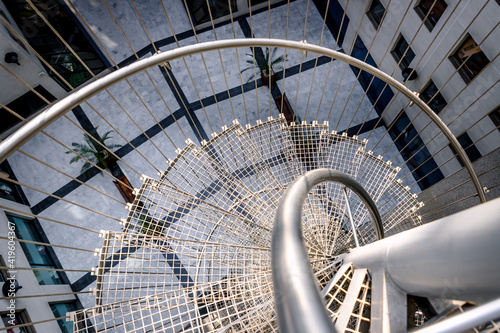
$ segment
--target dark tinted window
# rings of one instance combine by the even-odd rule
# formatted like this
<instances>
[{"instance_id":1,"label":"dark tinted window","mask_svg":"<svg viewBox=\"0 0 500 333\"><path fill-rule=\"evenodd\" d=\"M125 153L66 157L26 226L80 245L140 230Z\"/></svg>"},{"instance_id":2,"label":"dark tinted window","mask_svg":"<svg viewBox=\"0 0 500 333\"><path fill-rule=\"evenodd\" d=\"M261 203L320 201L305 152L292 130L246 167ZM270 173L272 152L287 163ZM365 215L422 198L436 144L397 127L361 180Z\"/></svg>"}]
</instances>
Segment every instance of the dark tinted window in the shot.
<instances>
[{"instance_id":1,"label":"dark tinted window","mask_svg":"<svg viewBox=\"0 0 500 333\"><path fill-rule=\"evenodd\" d=\"M367 10L367 15L374 26L376 29L379 26L382 20L383 16L385 12L385 8L384 7L379 0L373 0L368 11Z\"/></svg>"},{"instance_id":2,"label":"dark tinted window","mask_svg":"<svg viewBox=\"0 0 500 333\"><path fill-rule=\"evenodd\" d=\"M399 62L399 66L404 69L408 67L413 59L414 59L415 55L414 53L405 39L401 34L391 52L391 53L397 62Z\"/></svg>"},{"instance_id":3,"label":"dark tinted window","mask_svg":"<svg viewBox=\"0 0 500 333\"><path fill-rule=\"evenodd\" d=\"M23 118L27 118L46 106L48 105L42 98L32 91L28 91L28 92L6 105L9 109L18 114ZM23 121L14 115L5 108L0 108L0 116L2 120L0 123L0 133L2 133L10 128ZM50 102L57 100L51 93L41 86L38 86L33 89Z\"/></svg>"},{"instance_id":4,"label":"dark tinted window","mask_svg":"<svg viewBox=\"0 0 500 333\"><path fill-rule=\"evenodd\" d=\"M231 6L231 11L229 5L228 0L216 0L208 1L210 8L207 5L207 0L187 0L187 4L189 8L190 13L195 22L195 24L199 24L209 22L211 18L210 14L214 20L217 18L228 15L229 15L232 10L233 13L238 10L237 7L236 0L230 0ZM257 2L252 1L252 6L256 4Z\"/></svg>"},{"instance_id":5,"label":"dark tinted window","mask_svg":"<svg viewBox=\"0 0 500 333\"><path fill-rule=\"evenodd\" d=\"M420 94L420 98L427 103L430 108L437 114L448 104L442 95L438 90L439 90L432 80L430 81Z\"/></svg>"},{"instance_id":6,"label":"dark tinted window","mask_svg":"<svg viewBox=\"0 0 500 333\"><path fill-rule=\"evenodd\" d=\"M421 19L423 20L427 17L424 23L429 30L432 31L434 27L437 23L441 17L443 13L447 7L447 3L442 0L420 0L415 8L415 9Z\"/></svg>"},{"instance_id":7,"label":"dark tinted window","mask_svg":"<svg viewBox=\"0 0 500 333\"><path fill-rule=\"evenodd\" d=\"M92 77L85 67L71 51L57 36L26 0L4 0L3 2L19 27L29 44L74 88ZM42 15L46 17L51 26L57 31L76 54L95 75L107 67L70 15L70 12L62 0L53 1L32 0L33 4ZM47 72L65 89L69 91L69 87L60 80L50 69L46 68Z\"/></svg>"},{"instance_id":8,"label":"dark tinted window","mask_svg":"<svg viewBox=\"0 0 500 333\"><path fill-rule=\"evenodd\" d=\"M489 60L471 36L467 36L456 52L451 56L450 55L450 60L458 70L461 76L464 80L467 83L471 82L475 76L477 76L489 62Z\"/></svg>"},{"instance_id":9,"label":"dark tinted window","mask_svg":"<svg viewBox=\"0 0 500 333\"><path fill-rule=\"evenodd\" d=\"M493 111L489 114L489 116L491 120L494 124L496 128L500 131L500 107L499 107Z\"/></svg>"}]
</instances>

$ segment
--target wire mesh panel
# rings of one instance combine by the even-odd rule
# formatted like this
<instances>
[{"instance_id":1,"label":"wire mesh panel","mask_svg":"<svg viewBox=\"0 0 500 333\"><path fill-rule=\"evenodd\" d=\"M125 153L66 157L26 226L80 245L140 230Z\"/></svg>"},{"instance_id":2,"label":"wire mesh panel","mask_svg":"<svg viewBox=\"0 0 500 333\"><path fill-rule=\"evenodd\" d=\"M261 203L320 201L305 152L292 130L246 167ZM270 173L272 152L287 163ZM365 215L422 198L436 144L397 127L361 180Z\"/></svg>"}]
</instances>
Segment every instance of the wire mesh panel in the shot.
<instances>
[{"instance_id":1,"label":"wire mesh panel","mask_svg":"<svg viewBox=\"0 0 500 333\"><path fill-rule=\"evenodd\" d=\"M252 143L258 153L271 170L272 174L279 182L283 186L287 186L301 175L300 163L284 118L283 116L277 119L271 119L265 123L259 122L257 125L247 128L244 133Z\"/></svg>"},{"instance_id":2,"label":"wire mesh panel","mask_svg":"<svg viewBox=\"0 0 500 333\"><path fill-rule=\"evenodd\" d=\"M327 151L326 156L327 154L326 163L327 167L344 173L353 177L356 177L361 166L362 153L366 145L366 141L361 141L354 137L348 137L346 132L340 135L333 132L327 136L328 140L324 141L324 145L323 149Z\"/></svg>"},{"instance_id":3,"label":"wire mesh panel","mask_svg":"<svg viewBox=\"0 0 500 333\"><path fill-rule=\"evenodd\" d=\"M341 267L336 276L335 277L335 281L327 286L327 289L323 292L326 304L326 308L329 313L333 323L338 317L339 311L345 299L352 277L354 269L351 265L345 265L345 267Z\"/></svg>"},{"instance_id":4,"label":"wire mesh panel","mask_svg":"<svg viewBox=\"0 0 500 333\"><path fill-rule=\"evenodd\" d=\"M391 185L387 189L379 200L377 204L382 220L385 234L387 236L415 227L421 224L417 215L418 209L423 205L417 201L417 196L411 193L408 187L403 186L401 180L393 180ZM375 231L371 227L372 223L370 217L367 217L368 222L364 223L359 226L359 232L362 237L365 244L370 243L376 240Z\"/></svg>"},{"instance_id":5,"label":"wire mesh panel","mask_svg":"<svg viewBox=\"0 0 500 333\"><path fill-rule=\"evenodd\" d=\"M215 135L213 139L203 145L202 149L213 159L216 165L236 179L246 188L254 194L259 196L261 200L268 203L275 210L282 192L282 187L271 172L261 156L250 141L246 138L240 125L237 123L219 134Z\"/></svg>"}]
</instances>

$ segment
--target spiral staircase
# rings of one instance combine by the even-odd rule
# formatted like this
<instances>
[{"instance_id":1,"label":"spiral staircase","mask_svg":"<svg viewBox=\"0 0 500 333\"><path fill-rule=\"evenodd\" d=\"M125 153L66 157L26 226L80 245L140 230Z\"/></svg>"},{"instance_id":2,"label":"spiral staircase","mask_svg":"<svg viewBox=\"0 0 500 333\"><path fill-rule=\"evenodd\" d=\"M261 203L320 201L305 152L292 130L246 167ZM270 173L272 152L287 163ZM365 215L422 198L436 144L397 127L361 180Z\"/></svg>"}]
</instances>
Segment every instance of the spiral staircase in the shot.
<instances>
[{"instance_id":1,"label":"spiral staircase","mask_svg":"<svg viewBox=\"0 0 500 333\"><path fill-rule=\"evenodd\" d=\"M67 313L66 321L73 323L73 332L330 332L374 332L399 331L437 321L446 326L448 315L470 305L437 296L436 290L446 288L447 278L426 290L427 275L410 282L412 271L400 263L413 264L413 256L423 258L414 262L419 272L426 264L435 265L435 245L448 240L443 237L429 241L429 250L412 254L413 239L436 232L423 227L418 212L423 205L397 175L400 169L367 149L368 140L330 130L328 122L288 122L281 112L278 117L242 126L236 119L199 145L188 139L164 171L155 176L141 175L142 186L133 192L135 199L127 204L128 216L120 221L121 230L102 230L99 234L104 244L94 251L99 263L91 271L97 282L90 292L95 299L95 306ZM145 59L96 81L55 105L44 114L45 119L53 119L123 78L180 55L225 47L225 43L238 45L275 44L298 48L305 47L358 64L355 60L330 50L287 41L271 40L234 40L200 44ZM304 246L307 258L298 258L292 253L274 251L273 233L280 233L280 211L291 209L281 207L284 195L301 181L308 183L308 174L327 169L355 182L376 209L370 210L365 199L347 182L318 183L308 191L299 214L294 215L301 226L293 233L304 238L292 242L294 247ZM456 264L437 271L464 274L465 278L456 288L471 282L462 296L468 301L491 301L496 271L481 278ZM487 210L477 223L484 223L475 239L484 243L479 251L469 251L477 257L464 259L480 266L493 256L498 229L492 222L498 209L493 201ZM301 300L290 302L288 289L302 290L304 281L314 287L305 296L316 295L322 299L316 303L327 322L323 327L300 311L279 314L286 307L314 308L312 302ZM498 332L495 320L499 300L476 308L484 317L473 315L473 321L458 327L476 327L476 331ZM23 129L2 143L3 155L15 150L34 132L47 125L44 121L28 123ZM399 240L411 247L398 251L405 258L397 260L396 269L384 269L393 260L377 254L390 252L383 247ZM425 104L399 83L391 82L404 94L423 109L430 118L435 117ZM450 245L463 241L451 225L445 227L451 238ZM296 271L275 276L281 263L286 269L298 267ZM438 261L456 260L456 253L440 255ZM364 69L391 81L386 75L366 65ZM440 277L434 271L428 281L437 281ZM432 223L438 230L445 222ZM375 253L375 260L369 261L370 252ZM403 274L388 275L399 269ZM310 280L306 275L311 268Z\"/></svg>"},{"instance_id":2,"label":"spiral staircase","mask_svg":"<svg viewBox=\"0 0 500 333\"><path fill-rule=\"evenodd\" d=\"M20 304L27 299L85 304L66 314L35 318L32 323L1 327L0 331L13 329L47 331L71 323L74 333L109 332L322 332L399 332L416 329L420 332L500 332L499 242L499 203L479 182L497 172L498 164L479 174L449 127L496 86L496 81L460 111L450 108L453 120L438 116L416 93L424 89L394 75L403 58L390 75L370 65L368 58L379 31L379 25L365 54L354 56L360 35L365 33L362 18L349 51L338 43L348 8L343 12L338 35L325 33L329 1L321 17L307 0L268 4L268 18L262 3L256 12L238 18L241 31L235 28L231 11L231 23L218 25L209 14L213 32L196 27L189 17L192 30L175 32L167 12L174 16L176 1L168 11L160 0L166 20L152 15L160 11L147 1L140 4L148 14L142 17L132 0L130 8L119 2L80 12L84 5L65 1L114 65L97 76L68 44L69 53L82 64L93 78L76 89L12 28L8 30L46 66L71 93L53 104L6 67L19 80L50 106L31 121L7 107L6 111L27 123L0 143L0 161L10 160L19 170L20 180L1 172L0 179L25 189L37 209L0 206L4 211L39 220L49 236L45 241L15 240L55 252L61 259L59 266L15 268L26 271L67 274L64 293L53 292L52 286L34 294L19 292L15 298ZM97 126L118 134L111 140L123 146L114 150L100 142L94 148L116 162L114 169L77 151L73 143L82 137L98 139ZM457 160L462 162L463 183L455 184L454 171L425 195L419 202L422 180ZM259 76L264 48L276 48L285 61L282 70L269 80ZM91 164L91 176L68 164L68 152ZM145 28L152 22L171 29L171 37L153 42L155 29ZM253 79L246 82L240 65L251 50ZM40 8L28 1L34 11L55 34L58 30ZM447 208L461 202L474 208L453 215ZM116 26L100 25L101 11L107 10ZM386 88L393 95L381 110L378 102ZM394 134L395 123L408 114L412 119ZM270 39L279 30L286 17L285 39ZM135 25L146 33L142 37L129 30ZM148 45L139 51L133 44L141 39ZM444 194L432 196L434 188L444 186ZM417 155L434 144L432 155ZM205 131L214 131L219 123L223 127L209 138ZM440 164L423 170L434 157ZM123 45L129 45L133 55L128 50L116 56ZM362 17L375 2L367 1ZM454 153L449 159L445 152L448 145ZM313 175L329 175L317 182ZM106 182L92 177L102 173ZM431 48L432 40L416 67ZM398 26L391 42L400 34ZM476 141L488 137L497 127ZM126 211L119 210L127 200Z\"/></svg>"},{"instance_id":3,"label":"spiral staircase","mask_svg":"<svg viewBox=\"0 0 500 333\"><path fill-rule=\"evenodd\" d=\"M417 210L421 205L397 177L398 169L365 149L366 141L329 131L328 124L286 124L283 116L245 129L236 121L200 147L189 141L158 179L142 176L143 186L135 190L136 200L128 206L130 213L123 222L123 232L102 231L103 246L95 251L100 261L94 272L98 278L94 291L96 307L72 313L75 332L83 332L91 327L98 331L233 332L239 331L266 332L277 331L272 282L270 248L274 216L283 193L295 179L307 171L319 168L331 168L355 178L368 192L380 209L385 234L394 234L420 225ZM345 198L343 184L329 183L318 186L308 195L304 209L303 226L305 243L315 276L323 292L332 320L349 316L342 327L360 333L370 321L370 277L366 269L354 270L351 265L343 265L339 256L355 245L349 217L351 213L360 243L364 245L377 240L366 208L350 190Z\"/></svg>"}]
</instances>

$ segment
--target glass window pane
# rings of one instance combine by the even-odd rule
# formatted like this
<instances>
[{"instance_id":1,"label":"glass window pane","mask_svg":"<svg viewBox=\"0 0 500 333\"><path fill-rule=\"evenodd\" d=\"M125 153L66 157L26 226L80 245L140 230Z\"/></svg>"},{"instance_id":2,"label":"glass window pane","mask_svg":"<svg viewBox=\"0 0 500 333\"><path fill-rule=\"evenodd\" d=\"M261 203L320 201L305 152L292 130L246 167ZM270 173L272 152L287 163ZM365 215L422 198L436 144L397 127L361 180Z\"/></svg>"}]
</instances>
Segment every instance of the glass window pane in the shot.
<instances>
[{"instance_id":1,"label":"glass window pane","mask_svg":"<svg viewBox=\"0 0 500 333\"><path fill-rule=\"evenodd\" d=\"M194 19L195 23L198 24L209 22L211 18L210 15L214 19L224 16L229 15L230 11L229 7L228 0L213 0L209 1L210 8L208 8L206 0L188 0L187 3L191 15ZM238 10L237 7L236 0L231 0L231 10L234 14ZM253 1L251 5L254 5Z\"/></svg>"},{"instance_id":2,"label":"glass window pane","mask_svg":"<svg viewBox=\"0 0 500 333\"><path fill-rule=\"evenodd\" d=\"M30 45L65 79L72 87L76 87L92 77L85 67L84 63L95 75L107 67L68 13L66 6L62 0L45 1L39 0L31 0L35 7L45 16L52 27L60 34L62 38L71 48L67 47L52 30L50 26L43 20L26 0L3 0L4 3ZM60 80L48 67L47 72L65 89L69 91L69 87ZM84 64L75 56L73 52L82 60Z\"/></svg>"},{"instance_id":3,"label":"glass window pane","mask_svg":"<svg viewBox=\"0 0 500 333\"><path fill-rule=\"evenodd\" d=\"M415 56L415 54L409 46L409 45L405 39L401 34L394 48L391 52L391 53L397 62L399 62L399 66L403 69L408 67Z\"/></svg>"},{"instance_id":4,"label":"glass window pane","mask_svg":"<svg viewBox=\"0 0 500 333\"><path fill-rule=\"evenodd\" d=\"M0 314L5 327L15 326L17 325L26 324L31 322L27 314L26 310L23 310L15 312L15 318L11 318L8 313ZM26 326L24 327L15 328L11 329L8 329L4 332L9 333L31 333L36 332L32 326Z\"/></svg>"},{"instance_id":5,"label":"glass window pane","mask_svg":"<svg viewBox=\"0 0 500 333\"><path fill-rule=\"evenodd\" d=\"M31 243L20 242L22 248L32 268L56 268L53 260L45 246ZM16 227L16 236L20 239L40 242L44 242L35 227L32 220L28 220L18 217L8 215L8 220L15 223ZM33 270L34 273L40 285L63 284L62 279L57 271L41 271Z\"/></svg>"},{"instance_id":6,"label":"glass window pane","mask_svg":"<svg viewBox=\"0 0 500 333\"><path fill-rule=\"evenodd\" d=\"M62 303L50 304L53 313L55 318L57 318L66 316L66 313L69 312L75 311L77 309L76 304L75 302L64 302L66 303ZM58 323L63 333L72 333L73 331L73 322L66 321L66 319L61 319L63 320L58 320Z\"/></svg>"},{"instance_id":7,"label":"glass window pane","mask_svg":"<svg viewBox=\"0 0 500 333\"><path fill-rule=\"evenodd\" d=\"M450 58L451 61L458 70L459 67L459 72L463 79L468 83L483 70L483 68L487 66L489 62L489 60L471 36L468 36L458 49Z\"/></svg>"},{"instance_id":8,"label":"glass window pane","mask_svg":"<svg viewBox=\"0 0 500 333\"><path fill-rule=\"evenodd\" d=\"M431 79L429 83L421 92L420 97L423 101L427 103L430 108L437 114L448 104L440 92L438 94L438 89Z\"/></svg>"},{"instance_id":9,"label":"glass window pane","mask_svg":"<svg viewBox=\"0 0 500 333\"><path fill-rule=\"evenodd\" d=\"M442 0L421 0L415 9L422 20L427 17L425 24L430 31L432 30L439 20L447 7L447 3Z\"/></svg>"},{"instance_id":10,"label":"glass window pane","mask_svg":"<svg viewBox=\"0 0 500 333\"><path fill-rule=\"evenodd\" d=\"M378 28L382 20L383 16L385 12L385 8L384 7L379 0L373 0L372 4L371 4L367 14L370 20L373 24L375 28Z\"/></svg>"}]
</instances>

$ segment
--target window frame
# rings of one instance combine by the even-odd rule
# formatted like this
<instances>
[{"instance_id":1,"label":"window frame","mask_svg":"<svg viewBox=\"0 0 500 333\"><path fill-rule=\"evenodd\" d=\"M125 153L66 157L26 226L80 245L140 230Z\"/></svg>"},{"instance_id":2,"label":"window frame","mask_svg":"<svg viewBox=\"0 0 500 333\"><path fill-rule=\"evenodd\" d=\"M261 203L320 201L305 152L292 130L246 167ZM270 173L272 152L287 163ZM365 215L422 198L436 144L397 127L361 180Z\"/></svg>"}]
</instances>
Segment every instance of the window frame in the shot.
<instances>
[{"instance_id":1,"label":"window frame","mask_svg":"<svg viewBox=\"0 0 500 333\"><path fill-rule=\"evenodd\" d=\"M26 309L20 309L15 311L16 319L20 318L20 323L16 325L31 323L33 323L32 322ZM34 327L34 325L27 325L29 326L20 327L25 331L21 333L36 333L36 331ZM2 312L0 315L1 318L4 323L4 326L8 329L4 332L11 333L13 332L13 330L9 330L7 325L4 320L3 316L8 316L9 312Z\"/></svg>"},{"instance_id":2,"label":"window frame","mask_svg":"<svg viewBox=\"0 0 500 333\"><path fill-rule=\"evenodd\" d=\"M410 67L412 61L415 59L416 55L409 44L404 37L402 33L400 33L390 52L393 57L400 68L402 70ZM400 47L401 46L399 45L404 42L407 46L408 45L402 53L399 52ZM406 58L408 57L412 58L409 60Z\"/></svg>"},{"instance_id":3,"label":"window frame","mask_svg":"<svg viewBox=\"0 0 500 333\"><path fill-rule=\"evenodd\" d=\"M496 129L500 132L500 105L499 105L491 111L488 115L490 119L493 123Z\"/></svg>"},{"instance_id":4,"label":"window frame","mask_svg":"<svg viewBox=\"0 0 500 333\"><path fill-rule=\"evenodd\" d=\"M474 162L483 156L477 148L473 141L470 137L466 130L465 132L457 136L457 140L463 149L466 153L470 161ZM454 148L450 143L449 145L450 149L457 159L462 169L465 165L465 164Z\"/></svg>"},{"instance_id":5,"label":"window frame","mask_svg":"<svg viewBox=\"0 0 500 333\"><path fill-rule=\"evenodd\" d=\"M430 79L429 80L419 94L420 99L421 99L437 114L439 114L448 104L448 103L444 97L439 90L439 89L433 81L434 80ZM444 99L444 105L442 108L438 109L434 107L433 106L430 102L437 99L441 97L443 101ZM436 89L437 93L433 94L429 99L422 98L425 96L428 96L424 93L431 87L432 84Z\"/></svg>"},{"instance_id":6,"label":"window frame","mask_svg":"<svg viewBox=\"0 0 500 333\"><path fill-rule=\"evenodd\" d=\"M65 301L49 303L49 305L54 315L54 318L58 318L55 313L55 307L60 304L64 304L66 305L71 304L73 308L72 310L70 309L66 306L66 310L71 310L65 313L75 311L78 309L77 301L76 300L72 300L70 301ZM66 330L62 328L69 322L65 319L59 319L61 320L57 320L57 322L62 332L66 332ZM67 324L70 325L72 329L73 328L73 324ZM73 330L69 331L72 332Z\"/></svg>"},{"instance_id":7,"label":"window frame","mask_svg":"<svg viewBox=\"0 0 500 333\"><path fill-rule=\"evenodd\" d=\"M108 60L63 0L52 0L51 7L43 8L43 0L33 1L33 6L49 21L51 25L61 27L58 32L66 42L65 44L45 23L32 23L40 15L30 6L24 7L29 4L24 0L9 0L3 2L5 8L21 31L24 38L32 48L36 50L45 61L50 64L51 68L42 63L46 73L67 92L84 84L111 66ZM60 79L59 75L69 83L70 87ZM87 72L86 66L90 69L92 73ZM52 68L59 74L55 74ZM75 57L74 52L80 59ZM71 49L66 46L67 43Z\"/></svg>"},{"instance_id":8,"label":"window frame","mask_svg":"<svg viewBox=\"0 0 500 333\"><path fill-rule=\"evenodd\" d=\"M387 9L386 8L382 3L380 0L372 0L370 4L369 8L366 13L367 16L373 25L375 29L378 29L379 27L382 23L385 17L384 16ZM384 9L382 16L382 17L378 18L380 17L374 12L374 5L377 1Z\"/></svg>"},{"instance_id":9,"label":"window frame","mask_svg":"<svg viewBox=\"0 0 500 333\"><path fill-rule=\"evenodd\" d=\"M459 45L451 54L448 58L450 61L458 71L458 72L467 85L474 80L490 63L489 58L484 53L471 35L468 33L464 38ZM471 60L472 56L477 54L479 56L483 56L487 61L481 69L474 75L466 64ZM465 45L469 42L469 38L474 43L479 50L466 56L467 61L463 62L458 54L461 50L466 48ZM464 53L469 50L463 50Z\"/></svg>"},{"instance_id":10,"label":"window frame","mask_svg":"<svg viewBox=\"0 0 500 333\"><path fill-rule=\"evenodd\" d=\"M416 4L414 8L417 14L424 23L424 24L430 32L432 31L439 21L448 7L448 4L443 0L435 0L438 1L434 5L433 10L438 4L440 5L444 5L444 8L440 15L436 18L434 23L431 19L432 18L433 18L430 14L427 16L428 11L427 12L421 7L422 3L427 0L419 0Z\"/></svg>"},{"instance_id":11,"label":"window frame","mask_svg":"<svg viewBox=\"0 0 500 333\"><path fill-rule=\"evenodd\" d=\"M39 282L44 281L39 279L37 272L53 272L57 279L51 281L58 281L58 283L53 283L48 285L59 285L68 284L67 276L61 272L56 270L52 271L37 271L36 266L50 266L55 269L60 269L62 268L51 246L43 246L46 252L45 255L49 262L50 260L50 265L34 263L30 262L31 253L28 247L34 245L33 243L19 242L28 262L33 269L33 273L35 277L40 285L46 285ZM24 220L27 225L26 228L30 228L32 232L36 237L33 241L45 243L49 243L44 234L37 220L31 217L15 213L9 211L5 211L6 218L10 221L10 217L18 219ZM16 238L25 240L25 238L20 237L19 231L19 227L16 223Z\"/></svg>"}]
</instances>

